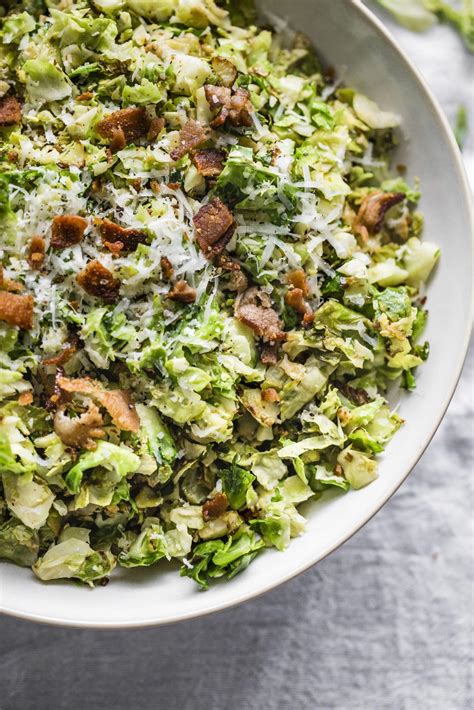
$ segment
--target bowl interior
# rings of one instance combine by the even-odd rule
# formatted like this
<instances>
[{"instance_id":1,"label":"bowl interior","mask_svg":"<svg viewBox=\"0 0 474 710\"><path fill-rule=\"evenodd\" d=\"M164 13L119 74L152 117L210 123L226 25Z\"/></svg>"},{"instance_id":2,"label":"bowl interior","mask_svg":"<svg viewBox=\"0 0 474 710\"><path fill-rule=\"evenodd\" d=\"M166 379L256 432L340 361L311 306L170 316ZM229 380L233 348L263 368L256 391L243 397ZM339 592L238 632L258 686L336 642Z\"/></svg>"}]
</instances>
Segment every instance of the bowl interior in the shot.
<instances>
[{"instance_id":1,"label":"bowl interior","mask_svg":"<svg viewBox=\"0 0 474 710\"><path fill-rule=\"evenodd\" d=\"M164 565L115 573L110 584L92 591L66 582L43 584L28 570L0 563L0 602L5 612L41 621L74 625L129 626L164 623L207 613L241 601L271 588L313 564L338 546L370 518L398 487L424 450L445 411L462 367L470 326L471 282L471 231L467 188L457 151L449 130L416 74L365 9L357 2L349 0L261 0L261 9L287 19L292 27L305 32L313 41L326 62L336 67L343 80L371 96L385 108L403 116L402 138L395 161L409 166L408 179L420 178L423 194L421 206L426 215L425 238L438 243L442 250L441 260L430 285L428 303L430 314L427 336L431 343L431 356L420 372L417 390L409 396L402 396L400 412L407 422L381 458L379 479L361 491L331 497L310 507L306 535L294 540L286 552L266 551L244 572L230 582L214 585L207 593L200 592L190 580L180 577L175 567Z\"/></svg>"}]
</instances>

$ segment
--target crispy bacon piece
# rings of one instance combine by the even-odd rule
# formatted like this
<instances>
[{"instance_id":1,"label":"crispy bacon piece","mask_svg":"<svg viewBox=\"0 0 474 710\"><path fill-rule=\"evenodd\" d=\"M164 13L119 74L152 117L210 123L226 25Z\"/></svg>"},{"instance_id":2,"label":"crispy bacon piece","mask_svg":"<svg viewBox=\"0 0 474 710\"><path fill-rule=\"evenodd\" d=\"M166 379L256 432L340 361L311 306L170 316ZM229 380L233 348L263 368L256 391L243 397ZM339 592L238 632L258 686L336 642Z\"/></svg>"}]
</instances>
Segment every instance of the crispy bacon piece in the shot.
<instances>
[{"instance_id":1,"label":"crispy bacon piece","mask_svg":"<svg viewBox=\"0 0 474 710\"><path fill-rule=\"evenodd\" d=\"M43 237L36 235L31 238L28 250L28 258L27 256L28 263L32 269L40 270L42 266L45 258L46 248L46 243Z\"/></svg>"},{"instance_id":2,"label":"crispy bacon piece","mask_svg":"<svg viewBox=\"0 0 474 710\"><path fill-rule=\"evenodd\" d=\"M306 312L303 317L302 322L303 327L306 328L310 327L314 321L314 317L315 317L314 313L309 304Z\"/></svg>"},{"instance_id":3,"label":"crispy bacon piece","mask_svg":"<svg viewBox=\"0 0 474 710\"><path fill-rule=\"evenodd\" d=\"M28 391L21 393L17 401L20 406L27 406L33 403L33 395L31 391Z\"/></svg>"},{"instance_id":4,"label":"crispy bacon piece","mask_svg":"<svg viewBox=\"0 0 474 710\"><path fill-rule=\"evenodd\" d=\"M68 446L88 449L92 449L96 447L96 439L101 438L105 436L105 432L100 428L103 424L103 418L97 406L91 402L86 412L82 413L79 417L72 418L66 415L64 407L59 407L55 414L53 423L54 431L64 444Z\"/></svg>"},{"instance_id":5,"label":"crispy bacon piece","mask_svg":"<svg viewBox=\"0 0 474 710\"><path fill-rule=\"evenodd\" d=\"M124 247L123 243L119 241L115 242L111 242L105 241L103 243L106 248L111 252L113 256L119 256Z\"/></svg>"},{"instance_id":6,"label":"crispy bacon piece","mask_svg":"<svg viewBox=\"0 0 474 710\"><path fill-rule=\"evenodd\" d=\"M122 127L119 126L111 131L111 135L109 145L109 149L112 154L118 152L122 150L126 147L127 143L124 131Z\"/></svg>"},{"instance_id":7,"label":"crispy bacon piece","mask_svg":"<svg viewBox=\"0 0 474 710\"><path fill-rule=\"evenodd\" d=\"M278 354L277 347L274 345L266 343L263 343L260 352L260 360L263 364L270 365L276 365L278 361Z\"/></svg>"},{"instance_id":8,"label":"crispy bacon piece","mask_svg":"<svg viewBox=\"0 0 474 710\"><path fill-rule=\"evenodd\" d=\"M232 96L232 92L229 87L217 86L208 84L204 86L206 99L212 109L217 110L222 108L228 104Z\"/></svg>"},{"instance_id":9,"label":"crispy bacon piece","mask_svg":"<svg viewBox=\"0 0 474 710\"><path fill-rule=\"evenodd\" d=\"M190 286L185 280L181 280L176 282L172 290L168 293L168 297L173 300L188 304L193 303L196 299L196 290Z\"/></svg>"},{"instance_id":10,"label":"crispy bacon piece","mask_svg":"<svg viewBox=\"0 0 474 710\"><path fill-rule=\"evenodd\" d=\"M241 293L247 289L248 285L248 279L246 275L240 270L232 270L228 279L226 286L229 290L239 293Z\"/></svg>"},{"instance_id":11,"label":"crispy bacon piece","mask_svg":"<svg viewBox=\"0 0 474 710\"><path fill-rule=\"evenodd\" d=\"M267 402L279 402L280 400L280 396L278 392L273 388L267 388L262 390L262 399Z\"/></svg>"},{"instance_id":12,"label":"crispy bacon piece","mask_svg":"<svg viewBox=\"0 0 474 710\"><path fill-rule=\"evenodd\" d=\"M5 278L3 266L0 262L0 289L13 293L17 293L23 291L23 285L20 283L7 278Z\"/></svg>"},{"instance_id":13,"label":"crispy bacon piece","mask_svg":"<svg viewBox=\"0 0 474 710\"><path fill-rule=\"evenodd\" d=\"M87 220L82 217L74 215L55 216L52 223L51 240L51 246L56 249L62 249L73 246L81 242L88 224Z\"/></svg>"},{"instance_id":14,"label":"crispy bacon piece","mask_svg":"<svg viewBox=\"0 0 474 710\"><path fill-rule=\"evenodd\" d=\"M236 316L240 321L254 330L255 333L266 341L271 342L278 342L286 340L287 335L282 329L282 324L278 315L271 306L271 302L268 295L254 287L251 287L236 300L235 312Z\"/></svg>"},{"instance_id":15,"label":"crispy bacon piece","mask_svg":"<svg viewBox=\"0 0 474 710\"><path fill-rule=\"evenodd\" d=\"M191 150L197 148L207 141L209 137L209 132L207 128L197 121L189 120L180 131L179 138L179 143L178 147L171 151L171 157L174 161L178 161L180 159Z\"/></svg>"},{"instance_id":16,"label":"crispy bacon piece","mask_svg":"<svg viewBox=\"0 0 474 710\"><path fill-rule=\"evenodd\" d=\"M121 249L128 251L135 251L139 244L147 242L147 234L144 230L134 229L126 229L107 219L96 220L96 223L104 244L110 249L110 245L121 243Z\"/></svg>"},{"instance_id":17,"label":"crispy bacon piece","mask_svg":"<svg viewBox=\"0 0 474 710\"><path fill-rule=\"evenodd\" d=\"M205 502L202 508L203 517L205 521L215 518L219 517L223 513L224 513L228 506L228 501L227 496L223 493L217 493L213 498Z\"/></svg>"},{"instance_id":18,"label":"crispy bacon piece","mask_svg":"<svg viewBox=\"0 0 474 710\"><path fill-rule=\"evenodd\" d=\"M147 136L150 126L150 120L144 107L135 108L131 107L116 111L100 121L96 126L96 130L102 138L112 140L117 139L117 131L121 129L126 145L127 145L142 137Z\"/></svg>"},{"instance_id":19,"label":"crispy bacon piece","mask_svg":"<svg viewBox=\"0 0 474 710\"><path fill-rule=\"evenodd\" d=\"M215 265L220 268L224 271L232 272L241 270L241 266L239 262L233 259L226 253L222 253L217 255L215 261Z\"/></svg>"},{"instance_id":20,"label":"crispy bacon piece","mask_svg":"<svg viewBox=\"0 0 474 710\"><path fill-rule=\"evenodd\" d=\"M306 328L314 321L314 315L312 309L305 299L310 293L310 289L303 269L296 269L288 274L287 279L289 283L293 288L290 288L285 295L285 302L298 313L303 316L303 324Z\"/></svg>"},{"instance_id":21,"label":"crispy bacon piece","mask_svg":"<svg viewBox=\"0 0 474 710\"><path fill-rule=\"evenodd\" d=\"M306 275L304 269L297 269L288 273L287 278L288 283L295 288L301 289L301 290L306 298L309 295L310 291L309 285L306 279Z\"/></svg>"},{"instance_id":22,"label":"crispy bacon piece","mask_svg":"<svg viewBox=\"0 0 474 710\"><path fill-rule=\"evenodd\" d=\"M251 127L253 124L251 116L253 111L253 107L250 101L250 94L246 89L238 88L233 95L228 110L229 111L228 120L232 125L237 127L240 126Z\"/></svg>"},{"instance_id":23,"label":"crispy bacon piece","mask_svg":"<svg viewBox=\"0 0 474 710\"><path fill-rule=\"evenodd\" d=\"M76 97L76 101L80 101L80 102L84 101L88 101L92 99L94 95L92 91L87 91L82 93Z\"/></svg>"},{"instance_id":24,"label":"crispy bacon piece","mask_svg":"<svg viewBox=\"0 0 474 710\"><path fill-rule=\"evenodd\" d=\"M221 253L216 256L214 264L228 274L228 277L223 287L231 291L234 291L239 293L244 291L248 286L248 280L246 274L241 270L241 266L239 262L233 259L227 253Z\"/></svg>"},{"instance_id":25,"label":"crispy bacon piece","mask_svg":"<svg viewBox=\"0 0 474 710\"><path fill-rule=\"evenodd\" d=\"M211 122L211 126L215 128L222 126L227 122L236 127L242 126L249 127L253 126L251 116L253 109L250 99L249 91L240 87L233 93L230 88L223 86L205 85L205 96L210 106L217 114L213 121Z\"/></svg>"},{"instance_id":26,"label":"crispy bacon piece","mask_svg":"<svg viewBox=\"0 0 474 710\"><path fill-rule=\"evenodd\" d=\"M160 257L160 264L164 281L169 281L172 279L174 271L171 261L165 256Z\"/></svg>"},{"instance_id":27,"label":"crispy bacon piece","mask_svg":"<svg viewBox=\"0 0 474 710\"><path fill-rule=\"evenodd\" d=\"M0 99L0 126L8 126L20 123L22 119L22 112L21 105L17 98L13 96L5 96Z\"/></svg>"},{"instance_id":28,"label":"crispy bacon piece","mask_svg":"<svg viewBox=\"0 0 474 710\"><path fill-rule=\"evenodd\" d=\"M305 301L304 294L303 290L299 288L291 288L285 295L285 299L286 303L298 313L306 317L306 321L309 325L309 316L312 315L312 310L308 303Z\"/></svg>"},{"instance_id":29,"label":"crispy bacon piece","mask_svg":"<svg viewBox=\"0 0 474 710\"><path fill-rule=\"evenodd\" d=\"M6 291L0 291L0 320L24 330L31 330L33 323L33 314L34 300L32 295L21 295L10 293Z\"/></svg>"},{"instance_id":30,"label":"crispy bacon piece","mask_svg":"<svg viewBox=\"0 0 474 710\"><path fill-rule=\"evenodd\" d=\"M216 149L197 150L192 156L192 161L200 174L205 177L217 177L222 172L226 158L226 152Z\"/></svg>"},{"instance_id":31,"label":"crispy bacon piece","mask_svg":"<svg viewBox=\"0 0 474 710\"><path fill-rule=\"evenodd\" d=\"M120 281L114 277L112 273L97 260L92 260L86 266L78 275L76 279L79 285L88 293L93 296L100 298L106 302L113 302L118 298L120 285Z\"/></svg>"},{"instance_id":32,"label":"crispy bacon piece","mask_svg":"<svg viewBox=\"0 0 474 710\"><path fill-rule=\"evenodd\" d=\"M76 344L72 343L63 347L59 354L53 357L44 359L42 362L43 365L48 366L55 366L60 367L70 360L73 355L77 352L77 348Z\"/></svg>"},{"instance_id":33,"label":"crispy bacon piece","mask_svg":"<svg viewBox=\"0 0 474 710\"><path fill-rule=\"evenodd\" d=\"M371 235L377 234L381 230L384 220L386 212L392 207L402 201L406 196L402 193L386 193L379 191L370 194L365 197L360 206L354 225L354 229L366 240Z\"/></svg>"},{"instance_id":34,"label":"crispy bacon piece","mask_svg":"<svg viewBox=\"0 0 474 710\"><path fill-rule=\"evenodd\" d=\"M140 420L134 405L130 398L129 394L124 390L105 390L100 383L88 378L84 378L70 379L61 375L58 379L58 385L61 390L68 393L75 393L92 397L95 400L108 411L115 425L122 430L136 432L140 429Z\"/></svg>"},{"instance_id":35,"label":"crispy bacon piece","mask_svg":"<svg viewBox=\"0 0 474 710\"><path fill-rule=\"evenodd\" d=\"M147 134L147 141L154 141L158 136L161 132L165 126L165 120L161 117L155 117L151 119L149 127Z\"/></svg>"},{"instance_id":36,"label":"crispy bacon piece","mask_svg":"<svg viewBox=\"0 0 474 710\"><path fill-rule=\"evenodd\" d=\"M211 258L221 252L232 237L235 227L233 214L223 202L218 198L213 198L210 202L202 207L194 217L194 223L197 240L206 257Z\"/></svg>"}]
</instances>

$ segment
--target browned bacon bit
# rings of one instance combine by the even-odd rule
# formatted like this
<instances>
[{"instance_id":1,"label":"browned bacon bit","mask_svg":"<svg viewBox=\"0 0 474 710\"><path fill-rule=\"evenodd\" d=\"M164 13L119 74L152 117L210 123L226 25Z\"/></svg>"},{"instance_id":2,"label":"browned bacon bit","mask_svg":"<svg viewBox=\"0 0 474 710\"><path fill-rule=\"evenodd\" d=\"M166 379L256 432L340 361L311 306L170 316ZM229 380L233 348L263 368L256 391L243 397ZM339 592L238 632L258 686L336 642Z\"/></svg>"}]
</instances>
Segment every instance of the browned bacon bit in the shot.
<instances>
[{"instance_id":1,"label":"browned bacon bit","mask_svg":"<svg viewBox=\"0 0 474 710\"><path fill-rule=\"evenodd\" d=\"M67 345L61 350L59 354L53 357L44 359L42 362L43 365L48 366L55 366L59 367L63 365L70 360L73 355L77 352L77 347L74 343L69 345Z\"/></svg>"},{"instance_id":2,"label":"browned bacon bit","mask_svg":"<svg viewBox=\"0 0 474 710\"><path fill-rule=\"evenodd\" d=\"M82 217L74 215L55 216L52 223L51 242L51 246L56 249L61 249L73 246L81 242L88 224L87 220Z\"/></svg>"},{"instance_id":3,"label":"browned bacon bit","mask_svg":"<svg viewBox=\"0 0 474 710\"><path fill-rule=\"evenodd\" d=\"M114 277L112 273L97 260L92 260L86 266L78 275L76 279L79 285L88 293L93 296L100 298L106 302L113 302L118 298L120 285L120 281Z\"/></svg>"},{"instance_id":4,"label":"browned bacon bit","mask_svg":"<svg viewBox=\"0 0 474 710\"><path fill-rule=\"evenodd\" d=\"M218 254L214 262L217 267L222 269L225 272L227 272L227 279L224 285L229 291L236 291L240 293L246 289L248 285L248 280L241 267L238 261L231 259L229 255L225 253Z\"/></svg>"},{"instance_id":5,"label":"browned bacon bit","mask_svg":"<svg viewBox=\"0 0 474 710\"><path fill-rule=\"evenodd\" d=\"M197 240L202 250L207 257L211 258L221 252L232 236L235 228L233 214L219 198L213 198L210 202L202 207L194 217L194 223Z\"/></svg>"},{"instance_id":6,"label":"browned bacon bit","mask_svg":"<svg viewBox=\"0 0 474 710\"><path fill-rule=\"evenodd\" d=\"M53 427L55 432L62 442L68 446L81 448L92 449L96 447L95 439L101 438L105 436L105 432L100 428L103 424L103 419L97 406L91 402L87 411L83 413L78 417L72 418L66 415L63 407L58 409L54 417Z\"/></svg>"},{"instance_id":7,"label":"browned bacon bit","mask_svg":"<svg viewBox=\"0 0 474 710\"><path fill-rule=\"evenodd\" d=\"M21 393L17 401L20 406L27 406L33 403L33 395L31 391L28 391Z\"/></svg>"},{"instance_id":8,"label":"browned bacon bit","mask_svg":"<svg viewBox=\"0 0 474 710\"><path fill-rule=\"evenodd\" d=\"M242 272L240 263L232 258L224 252L217 255L215 259L215 266L223 270L223 272L227 272L227 279L225 284L223 287L231 291L242 292L248 287L248 280L245 274Z\"/></svg>"},{"instance_id":9,"label":"browned bacon bit","mask_svg":"<svg viewBox=\"0 0 474 710\"><path fill-rule=\"evenodd\" d=\"M107 410L111 417L114 424L121 429L127 431L137 432L140 427L140 420L134 405L131 400L128 392L121 390L105 390L100 383L88 378L70 379L61 375L58 379L58 385L63 392L72 393L76 393L92 397L96 401Z\"/></svg>"},{"instance_id":10,"label":"browned bacon bit","mask_svg":"<svg viewBox=\"0 0 474 710\"><path fill-rule=\"evenodd\" d=\"M21 105L16 97L12 96L5 96L0 99L0 126L8 126L20 123L22 118L22 114Z\"/></svg>"},{"instance_id":11,"label":"browned bacon bit","mask_svg":"<svg viewBox=\"0 0 474 710\"><path fill-rule=\"evenodd\" d=\"M200 174L205 177L217 177L222 172L226 158L226 153L216 149L197 150L192 156L192 161Z\"/></svg>"},{"instance_id":12,"label":"browned bacon bit","mask_svg":"<svg viewBox=\"0 0 474 710\"><path fill-rule=\"evenodd\" d=\"M250 127L253 125L251 116L253 109L250 99L249 92L245 89L239 88L233 93L230 88L221 86L206 85L204 88L206 98L212 110L219 112L211 123L212 127L216 128L224 125L227 121L232 125L236 127L243 126Z\"/></svg>"},{"instance_id":13,"label":"browned bacon bit","mask_svg":"<svg viewBox=\"0 0 474 710\"><path fill-rule=\"evenodd\" d=\"M231 87L235 82L238 73L236 67L226 58L217 56L212 59L211 66L219 81L224 87Z\"/></svg>"},{"instance_id":14,"label":"browned bacon bit","mask_svg":"<svg viewBox=\"0 0 474 710\"><path fill-rule=\"evenodd\" d=\"M292 308L297 312L302 315L306 314L307 306L304 297L303 291L299 288L291 288L285 295L285 302Z\"/></svg>"},{"instance_id":15,"label":"browned bacon bit","mask_svg":"<svg viewBox=\"0 0 474 710\"><path fill-rule=\"evenodd\" d=\"M384 220L386 212L392 207L402 201L406 196L402 193L386 193L378 191L371 193L365 197L360 206L354 225L354 230L361 235L363 239L368 239L369 235L377 234L381 230Z\"/></svg>"},{"instance_id":16,"label":"browned bacon bit","mask_svg":"<svg viewBox=\"0 0 474 710\"><path fill-rule=\"evenodd\" d=\"M144 107L135 108L131 107L130 108L122 109L112 113L97 124L96 129L98 133L102 138L112 140L118 128L122 130L126 145L127 145L138 139L147 135L150 127L150 120Z\"/></svg>"},{"instance_id":17,"label":"browned bacon bit","mask_svg":"<svg viewBox=\"0 0 474 710\"><path fill-rule=\"evenodd\" d=\"M94 95L92 92L88 91L82 93L76 97L76 101L88 101L92 99Z\"/></svg>"},{"instance_id":18,"label":"browned bacon bit","mask_svg":"<svg viewBox=\"0 0 474 710\"><path fill-rule=\"evenodd\" d=\"M165 256L160 257L160 264L164 281L169 281L172 279L174 271L173 267L170 260Z\"/></svg>"},{"instance_id":19,"label":"browned bacon bit","mask_svg":"<svg viewBox=\"0 0 474 710\"><path fill-rule=\"evenodd\" d=\"M0 289L13 293L17 293L23 291L23 285L20 283L7 278L5 278L3 266L0 262Z\"/></svg>"},{"instance_id":20,"label":"browned bacon bit","mask_svg":"<svg viewBox=\"0 0 474 710\"><path fill-rule=\"evenodd\" d=\"M184 280L179 280L174 286L172 290L168 293L168 297L173 300L185 303L193 303L196 299L196 290L188 285L188 283Z\"/></svg>"},{"instance_id":21,"label":"browned bacon bit","mask_svg":"<svg viewBox=\"0 0 474 710\"><path fill-rule=\"evenodd\" d=\"M223 493L217 493L213 498L205 502L202 508L203 517L205 521L215 518L219 517L223 513L224 513L228 506L228 501L227 496Z\"/></svg>"},{"instance_id":22,"label":"browned bacon bit","mask_svg":"<svg viewBox=\"0 0 474 710\"><path fill-rule=\"evenodd\" d=\"M307 327L314 321L314 315L312 310L308 303L305 301L303 289L299 288L291 288L285 295L285 302L298 313L303 316L303 325Z\"/></svg>"},{"instance_id":23,"label":"browned bacon bit","mask_svg":"<svg viewBox=\"0 0 474 710\"><path fill-rule=\"evenodd\" d=\"M229 104L232 96L232 92L230 88L211 85L204 85L206 99L211 108L216 111L225 107Z\"/></svg>"},{"instance_id":24,"label":"browned bacon bit","mask_svg":"<svg viewBox=\"0 0 474 710\"><path fill-rule=\"evenodd\" d=\"M246 89L238 88L232 97L230 106L228 107L229 111L228 119L231 124L235 126L240 126L251 127L253 124L251 116L253 111L253 107L250 101L250 94Z\"/></svg>"},{"instance_id":25,"label":"browned bacon bit","mask_svg":"<svg viewBox=\"0 0 474 710\"><path fill-rule=\"evenodd\" d=\"M303 269L297 269L288 273L287 278L288 283L294 287L302 290L304 296L306 297L309 295L310 291L309 285L306 279L306 275Z\"/></svg>"},{"instance_id":26,"label":"browned bacon bit","mask_svg":"<svg viewBox=\"0 0 474 710\"><path fill-rule=\"evenodd\" d=\"M146 136L148 141L154 141L158 136L161 132L165 126L165 120L161 117L155 117L151 119L148 131Z\"/></svg>"},{"instance_id":27,"label":"browned bacon bit","mask_svg":"<svg viewBox=\"0 0 474 710\"><path fill-rule=\"evenodd\" d=\"M287 335L282 329L282 324L278 315L271 306L271 302L268 295L254 287L252 287L245 292L237 299L235 309L236 317L243 323L251 328L258 336L262 337L269 342L277 342L286 340Z\"/></svg>"},{"instance_id":28,"label":"browned bacon bit","mask_svg":"<svg viewBox=\"0 0 474 710\"><path fill-rule=\"evenodd\" d=\"M175 191L180 189L181 188L181 184L178 182L169 182L167 185L168 188Z\"/></svg>"},{"instance_id":29,"label":"browned bacon bit","mask_svg":"<svg viewBox=\"0 0 474 710\"><path fill-rule=\"evenodd\" d=\"M286 303L297 312L303 316L303 326L307 327L314 321L314 315L311 308L305 299L310 294L310 288L303 269L297 269L287 274L287 282L293 287L286 293L285 298Z\"/></svg>"},{"instance_id":30,"label":"browned bacon bit","mask_svg":"<svg viewBox=\"0 0 474 710\"><path fill-rule=\"evenodd\" d=\"M278 361L278 352L276 346L265 343L261 346L260 356L260 360L263 364L270 365L276 365Z\"/></svg>"},{"instance_id":31,"label":"browned bacon bit","mask_svg":"<svg viewBox=\"0 0 474 710\"><path fill-rule=\"evenodd\" d=\"M46 247L46 243L43 237L36 235L31 238L28 250L28 263L32 269L36 269L39 270L43 264L45 257Z\"/></svg>"},{"instance_id":32,"label":"browned bacon bit","mask_svg":"<svg viewBox=\"0 0 474 710\"><path fill-rule=\"evenodd\" d=\"M224 271L241 271L241 266L239 262L233 259L226 253L222 253L216 256L215 263L216 267L220 268Z\"/></svg>"},{"instance_id":33,"label":"browned bacon bit","mask_svg":"<svg viewBox=\"0 0 474 710\"><path fill-rule=\"evenodd\" d=\"M32 295L23 295L13 294L6 291L0 291L0 320L24 330L31 330L33 323L33 314L34 300Z\"/></svg>"},{"instance_id":34,"label":"browned bacon bit","mask_svg":"<svg viewBox=\"0 0 474 710\"><path fill-rule=\"evenodd\" d=\"M104 241L103 243L106 248L111 252L113 256L119 256L121 252L124 248L124 244L121 241L113 242Z\"/></svg>"},{"instance_id":35,"label":"browned bacon bit","mask_svg":"<svg viewBox=\"0 0 474 710\"><path fill-rule=\"evenodd\" d=\"M189 120L180 131L179 138L179 144L175 149L171 151L171 157L174 161L178 161L180 159L191 150L197 148L207 141L209 137L209 132L207 128L197 121Z\"/></svg>"},{"instance_id":36,"label":"browned bacon bit","mask_svg":"<svg viewBox=\"0 0 474 710\"><path fill-rule=\"evenodd\" d=\"M122 150L126 147L126 141L125 134L122 128L120 126L112 130L109 145L109 149L112 154L116 153Z\"/></svg>"},{"instance_id":37,"label":"browned bacon bit","mask_svg":"<svg viewBox=\"0 0 474 710\"><path fill-rule=\"evenodd\" d=\"M279 402L280 400L280 396L277 391L273 388L267 388L263 390L262 391L262 399L267 402Z\"/></svg>"},{"instance_id":38,"label":"browned bacon bit","mask_svg":"<svg viewBox=\"0 0 474 710\"><path fill-rule=\"evenodd\" d=\"M230 290L238 293L242 293L248 286L248 280L246 275L240 270L234 270L230 272L226 287Z\"/></svg>"},{"instance_id":39,"label":"browned bacon bit","mask_svg":"<svg viewBox=\"0 0 474 710\"><path fill-rule=\"evenodd\" d=\"M121 242L122 248L128 251L135 251L140 244L146 242L147 238L147 234L144 230L124 228L117 224L107 219L99 219L96 223L104 244L111 248L106 243L112 244Z\"/></svg>"}]
</instances>

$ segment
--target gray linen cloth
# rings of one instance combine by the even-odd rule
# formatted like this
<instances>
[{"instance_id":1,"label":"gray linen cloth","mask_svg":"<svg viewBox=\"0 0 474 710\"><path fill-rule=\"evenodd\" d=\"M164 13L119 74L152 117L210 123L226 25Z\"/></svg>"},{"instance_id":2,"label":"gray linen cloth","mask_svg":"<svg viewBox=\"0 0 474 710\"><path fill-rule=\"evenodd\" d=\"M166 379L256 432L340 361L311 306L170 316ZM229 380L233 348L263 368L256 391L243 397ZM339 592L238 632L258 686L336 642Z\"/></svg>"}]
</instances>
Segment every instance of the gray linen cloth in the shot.
<instances>
[{"instance_id":1,"label":"gray linen cloth","mask_svg":"<svg viewBox=\"0 0 474 710\"><path fill-rule=\"evenodd\" d=\"M6 617L0 620L0 710L86 709L249 710L464 710L472 707L472 516L473 348L450 410L427 453L397 494L371 522L338 551L305 574L261 598L214 616L163 628L121 632L60 629L40 626ZM460 103L473 107L472 58L464 51L456 34L442 26L421 37L395 26L381 13L401 44L425 75L452 121ZM473 176L473 133L464 153Z\"/></svg>"}]
</instances>

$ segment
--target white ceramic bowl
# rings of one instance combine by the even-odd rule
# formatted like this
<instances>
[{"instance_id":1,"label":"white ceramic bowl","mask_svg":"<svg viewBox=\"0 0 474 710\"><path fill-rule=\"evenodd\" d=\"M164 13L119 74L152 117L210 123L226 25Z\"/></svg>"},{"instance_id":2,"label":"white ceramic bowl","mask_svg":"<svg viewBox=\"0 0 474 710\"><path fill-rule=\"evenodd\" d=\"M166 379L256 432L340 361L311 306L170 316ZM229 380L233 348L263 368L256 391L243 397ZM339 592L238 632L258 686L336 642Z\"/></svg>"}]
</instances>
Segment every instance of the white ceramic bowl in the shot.
<instances>
[{"instance_id":1,"label":"white ceramic bowl","mask_svg":"<svg viewBox=\"0 0 474 710\"><path fill-rule=\"evenodd\" d=\"M421 370L416 391L401 400L401 412L407 422L382 456L379 479L364 489L311 505L306 535L294 540L285 553L269 550L260 555L247 570L229 582L216 585L202 593L191 580L179 577L176 568L159 564L151 568L115 572L109 586L92 590L66 582L43 584L28 570L5 564L0 565L0 602L5 613L33 620L72 626L121 627L145 626L177 621L213 612L244 601L276 586L305 570L337 548L373 516L401 484L423 452L441 421L456 386L466 352L470 330L472 242L471 237L470 194L458 151L449 126L420 76L403 55L375 17L356 0L262 0L260 7L287 19L293 27L309 35L328 64L344 70L344 79L378 101L382 106L403 115L403 139L396 160L409 166L409 178L420 177L423 192L422 207L426 216L425 237L441 245L442 257L429 289L429 322L427 336L431 343L431 356Z\"/></svg>"}]
</instances>

